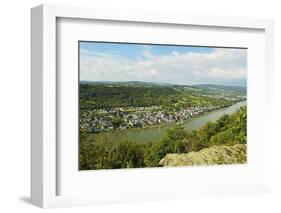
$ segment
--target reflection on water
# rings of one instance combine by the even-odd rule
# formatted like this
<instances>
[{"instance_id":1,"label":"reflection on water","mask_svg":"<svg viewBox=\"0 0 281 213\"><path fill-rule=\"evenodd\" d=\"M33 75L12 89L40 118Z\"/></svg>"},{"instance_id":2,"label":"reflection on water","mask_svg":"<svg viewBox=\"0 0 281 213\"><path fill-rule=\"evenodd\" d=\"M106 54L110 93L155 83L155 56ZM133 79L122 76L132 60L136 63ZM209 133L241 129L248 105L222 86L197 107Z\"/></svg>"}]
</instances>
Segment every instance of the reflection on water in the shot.
<instances>
[{"instance_id":1,"label":"reflection on water","mask_svg":"<svg viewBox=\"0 0 281 213\"><path fill-rule=\"evenodd\" d=\"M150 141L152 142L157 141L163 138L167 130L175 125L175 123L170 123L168 124L164 124L160 126L156 126L143 129L136 129L136 128L124 130L117 130L110 132L99 133L98 137L106 137L108 141L114 142L112 143L121 141L128 140L139 143L146 143ZM186 130L195 130L201 127L209 121L215 121L220 117L225 114L231 114L238 110L242 106L246 105L246 101L242 101L235 104L229 107L217 110L210 112L189 120L184 121L183 125Z\"/></svg>"}]
</instances>

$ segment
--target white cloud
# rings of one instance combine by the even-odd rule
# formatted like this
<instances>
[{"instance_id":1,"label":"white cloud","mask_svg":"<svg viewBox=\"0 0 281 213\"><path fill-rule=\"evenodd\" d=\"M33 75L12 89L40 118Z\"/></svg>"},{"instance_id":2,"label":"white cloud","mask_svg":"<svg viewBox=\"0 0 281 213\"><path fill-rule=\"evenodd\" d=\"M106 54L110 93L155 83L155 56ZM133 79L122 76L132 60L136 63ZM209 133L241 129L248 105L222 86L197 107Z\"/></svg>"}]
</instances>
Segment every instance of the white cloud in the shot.
<instances>
[{"instance_id":1,"label":"white cloud","mask_svg":"<svg viewBox=\"0 0 281 213\"><path fill-rule=\"evenodd\" d=\"M169 55L154 55L147 49L143 52L143 56L136 59L132 59L121 57L117 55L99 53L89 54L81 54L80 69L80 80L99 81L127 81L134 80L143 81L162 82L180 84L213 83L227 84L231 82L245 81L246 75L247 50L239 49L226 49L218 48L210 53L201 53L191 52L183 53L173 52Z\"/></svg>"},{"instance_id":2,"label":"white cloud","mask_svg":"<svg viewBox=\"0 0 281 213\"><path fill-rule=\"evenodd\" d=\"M145 50L145 52L144 50L142 54L144 58L151 59L153 58L153 56L149 50Z\"/></svg>"},{"instance_id":3,"label":"white cloud","mask_svg":"<svg viewBox=\"0 0 281 213\"><path fill-rule=\"evenodd\" d=\"M172 53L173 56L179 56L180 54L178 52L174 51Z\"/></svg>"}]
</instances>

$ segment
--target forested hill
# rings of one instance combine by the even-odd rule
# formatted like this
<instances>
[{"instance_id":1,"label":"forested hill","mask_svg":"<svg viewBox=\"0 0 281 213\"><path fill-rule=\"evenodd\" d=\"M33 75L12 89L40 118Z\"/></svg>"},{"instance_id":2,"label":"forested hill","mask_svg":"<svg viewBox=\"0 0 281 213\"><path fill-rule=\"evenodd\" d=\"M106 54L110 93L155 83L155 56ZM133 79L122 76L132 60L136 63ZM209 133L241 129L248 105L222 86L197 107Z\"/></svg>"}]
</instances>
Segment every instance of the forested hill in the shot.
<instances>
[{"instance_id":1,"label":"forested hill","mask_svg":"<svg viewBox=\"0 0 281 213\"><path fill-rule=\"evenodd\" d=\"M183 108L195 106L208 105L218 106L225 105L231 105L233 100L235 101L246 98L246 92L245 88L229 86L213 85L199 85L195 86L185 85L175 85L171 84L142 82L137 81L123 82L91 82L81 81L80 86L80 110L89 110L103 108L126 107L140 107L159 106L163 106L172 108L176 107Z\"/></svg>"}]
</instances>

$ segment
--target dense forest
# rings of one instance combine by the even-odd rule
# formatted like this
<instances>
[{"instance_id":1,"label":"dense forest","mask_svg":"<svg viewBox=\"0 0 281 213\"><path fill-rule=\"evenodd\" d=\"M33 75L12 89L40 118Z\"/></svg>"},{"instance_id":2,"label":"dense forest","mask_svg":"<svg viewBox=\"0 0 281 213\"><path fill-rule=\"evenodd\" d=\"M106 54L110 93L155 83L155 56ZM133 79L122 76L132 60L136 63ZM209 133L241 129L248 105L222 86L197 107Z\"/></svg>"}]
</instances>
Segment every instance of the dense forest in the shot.
<instances>
[{"instance_id":1,"label":"dense forest","mask_svg":"<svg viewBox=\"0 0 281 213\"><path fill-rule=\"evenodd\" d=\"M137 107L159 105L168 104L174 100L172 99L180 93L171 88L167 87L131 87L120 85L116 86L106 85L94 85L82 84L80 87L80 101L81 105L80 109L92 109L122 107L127 107L132 106Z\"/></svg>"},{"instance_id":2,"label":"dense forest","mask_svg":"<svg viewBox=\"0 0 281 213\"><path fill-rule=\"evenodd\" d=\"M233 104L233 97L241 99L246 95L245 87L232 87L209 85L188 86L163 84L136 82L126 82L122 83L80 83L80 110L106 109L110 109L118 107L138 107L161 106L165 108L182 108L195 106L216 105L229 105Z\"/></svg>"},{"instance_id":3,"label":"dense forest","mask_svg":"<svg viewBox=\"0 0 281 213\"><path fill-rule=\"evenodd\" d=\"M224 115L214 122L209 122L200 129L191 131L186 131L182 125L178 124L167 131L163 139L152 143L137 144L131 141L125 140L119 143L112 144L107 141L106 138L97 140L95 134L91 134L86 131L80 129L80 141L79 146L80 156L79 166L80 170L105 169L131 168L152 167L159 167L160 160L170 153L188 153L192 151L198 151L208 147L224 145L229 146L236 144L246 144L247 138L247 110L246 106L243 106L235 113L231 115ZM149 92L155 95L155 100L149 99L147 101L147 105L154 101L162 102L160 97L156 95L163 94L162 88L154 88L156 89L147 91L142 87L143 93L137 93L134 90L134 94L144 95ZM98 93L103 93L99 95L104 97L108 94L104 88L99 92L97 90L93 91L92 95L96 95ZM174 89L172 90L167 89L164 93L170 94L166 98L171 99L170 97L177 94ZM85 84L81 88L83 100L91 100L83 93L84 89L89 90ZM121 87L118 96L122 96L122 100L126 100L126 91L121 91ZM124 103L130 103L134 100L129 100ZM97 104L103 104L102 101ZM111 105L109 102L106 106ZM90 103L89 106L94 107ZM97 87L101 85L94 85ZM115 101L111 103L114 105Z\"/></svg>"}]
</instances>

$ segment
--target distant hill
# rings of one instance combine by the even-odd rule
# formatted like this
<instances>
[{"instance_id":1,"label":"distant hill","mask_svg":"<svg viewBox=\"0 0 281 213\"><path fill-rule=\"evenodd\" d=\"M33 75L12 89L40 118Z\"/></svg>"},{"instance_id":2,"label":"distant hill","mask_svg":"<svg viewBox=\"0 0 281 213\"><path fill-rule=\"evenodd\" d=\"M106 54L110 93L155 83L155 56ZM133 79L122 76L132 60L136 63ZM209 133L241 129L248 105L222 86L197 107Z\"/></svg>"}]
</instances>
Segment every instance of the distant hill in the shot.
<instances>
[{"instance_id":1,"label":"distant hill","mask_svg":"<svg viewBox=\"0 0 281 213\"><path fill-rule=\"evenodd\" d=\"M246 163L247 150L247 146L244 144L237 144L232 146L215 146L201 150L197 152L190 152L186 154L167 154L164 158L160 160L159 164L166 167L181 166L209 165L230 164L239 164Z\"/></svg>"},{"instance_id":2,"label":"distant hill","mask_svg":"<svg viewBox=\"0 0 281 213\"><path fill-rule=\"evenodd\" d=\"M232 89L244 91L246 90L246 87L242 86L223 85L213 84L202 84L184 85L175 84L169 83L157 82L153 82L135 81L88 81L82 80L81 79L80 84L121 84L128 84L137 85L135 84L144 85L160 85L167 86L186 87L195 88L208 89L206 88L213 89Z\"/></svg>"},{"instance_id":3,"label":"distant hill","mask_svg":"<svg viewBox=\"0 0 281 213\"><path fill-rule=\"evenodd\" d=\"M82 81L84 80L80 81L80 84L90 84L94 85L103 84L122 85L130 85L134 86L138 85L147 86L154 86L158 85L163 86L175 86L177 85L167 83L155 82L151 82L135 81Z\"/></svg>"},{"instance_id":4,"label":"distant hill","mask_svg":"<svg viewBox=\"0 0 281 213\"><path fill-rule=\"evenodd\" d=\"M203 93L213 95L218 95L220 94L226 96L246 96L247 90L247 88L243 86L228 86L224 85L208 84L200 84L196 85L192 85L192 87L199 89Z\"/></svg>"},{"instance_id":5,"label":"distant hill","mask_svg":"<svg viewBox=\"0 0 281 213\"><path fill-rule=\"evenodd\" d=\"M132 81L131 81L80 81L80 84L84 85L88 84L89 85L102 85L121 86L148 87L166 87L173 88L179 91L189 91L198 93L206 95L219 96L225 96L223 97L232 96L246 96L246 87L240 86L228 86L224 85L208 84L185 85L180 85L167 83L155 82Z\"/></svg>"},{"instance_id":6,"label":"distant hill","mask_svg":"<svg viewBox=\"0 0 281 213\"><path fill-rule=\"evenodd\" d=\"M195 84L197 85L192 85L193 87L200 88L216 89L231 89L243 91L246 91L246 86L241 86L225 85L209 84Z\"/></svg>"}]
</instances>

